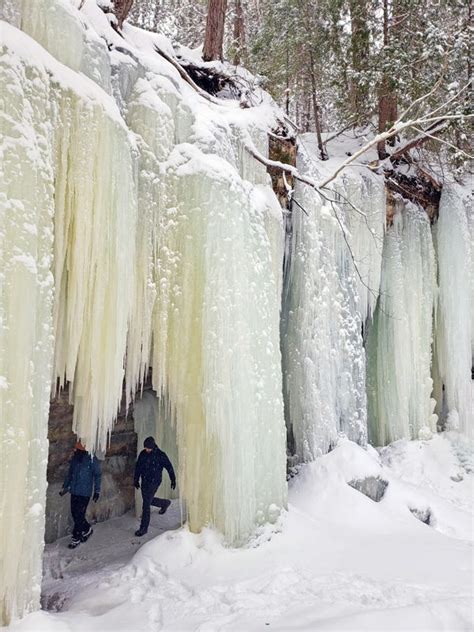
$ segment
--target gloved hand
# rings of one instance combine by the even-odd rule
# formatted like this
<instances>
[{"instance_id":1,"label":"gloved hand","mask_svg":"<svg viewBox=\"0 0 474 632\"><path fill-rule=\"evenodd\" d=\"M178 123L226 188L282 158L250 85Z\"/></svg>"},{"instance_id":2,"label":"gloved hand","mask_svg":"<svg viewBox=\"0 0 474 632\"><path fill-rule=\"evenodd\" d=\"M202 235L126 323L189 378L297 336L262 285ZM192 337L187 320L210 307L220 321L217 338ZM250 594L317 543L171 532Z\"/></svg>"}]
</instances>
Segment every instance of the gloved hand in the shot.
<instances>
[{"instance_id":1,"label":"gloved hand","mask_svg":"<svg viewBox=\"0 0 474 632\"><path fill-rule=\"evenodd\" d=\"M171 489L173 489L173 491L176 487L176 481L172 481L171 484Z\"/></svg>"},{"instance_id":2,"label":"gloved hand","mask_svg":"<svg viewBox=\"0 0 474 632\"><path fill-rule=\"evenodd\" d=\"M64 496L68 491L67 489L62 488L59 492L60 497L61 496Z\"/></svg>"},{"instance_id":3,"label":"gloved hand","mask_svg":"<svg viewBox=\"0 0 474 632\"><path fill-rule=\"evenodd\" d=\"M96 502L99 500L100 494L96 492L95 492L93 496L93 501Z\"/></svg>"},{"instance_id":4,"label":"gloved hand","mask_svg":"<svg viewBox=\"0 0 474 632\"><path fill-rule=\"evenodd\" d=\"M138 481L134 483L134 487L137 489L140 489L140 485Z\"/></svg>"}]
</instances>

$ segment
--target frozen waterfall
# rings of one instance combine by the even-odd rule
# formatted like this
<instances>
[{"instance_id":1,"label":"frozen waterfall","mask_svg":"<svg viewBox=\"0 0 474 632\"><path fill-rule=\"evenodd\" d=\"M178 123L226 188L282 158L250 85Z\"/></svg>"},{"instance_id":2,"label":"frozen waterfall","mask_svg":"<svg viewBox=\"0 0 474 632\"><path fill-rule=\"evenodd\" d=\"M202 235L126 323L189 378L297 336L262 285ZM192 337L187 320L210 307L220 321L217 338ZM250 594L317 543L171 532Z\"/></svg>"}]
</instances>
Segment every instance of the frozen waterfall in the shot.
<instances>
[{"instance_id":1,"label":"frozen waterfall","mask_svg":"<svg viewBox=\"0 0 474 632\"><path fill-rule=\"evenodd\" d=\"M279 320L282 279L283 237L281 211L264 169L242 149L240 128L244 125L264 154L267 140L248 114L230 105L220 109L200 100L163 58L128 47L111 29L95 3L87 2L81 15L66 1L47 0L37 3L25 1L21 7L8 1L2 3L2 14L29 34L2 23L2 94L6 94L6 110L2 117L2 137L8 139L4 150L2 192L7 211L1 215L0 390L2 469L1 505L2 509L2 620L7 621L39 606L46 475L49 394L68 381L74 410L74 429L90 448L104 449L122 397L124 376L128 401L142 384L148 367L153 367L153 383L168 415L155 423L171 423L169 436L176 436L179 488L192 530L209 524L221 529L229 543L237 544L249 537L257 526L276 519L286 504L286 436L283 413ZM106 42L93 31L98 27L120 43L122 52L108 52ZM23 310L27 295L31 312Z\"/></svg>"},{"instance_id":2,"label":"frozen waterfall","mask_svg":"<svg viewBox=\"0 0 474 632\"><path fill-rule=\"evenodd\" d=\"M308 186L297 184L292 209L292 233L286 270L282 322L282 345L287 423L297 460L306 461L328 451L341 433L362 444L366 443L367 433L365 375L366 369L363 342L363 327L371 313L377 297L385 220L385 202L383 182L374 177L351 174L340 180L334 190L327 191L325 199ZM304 146L299 149L298 166L301 171L318 179L318 170L313 161L309 139L305 139Z\"/></svg>"},{"instance_id":3,"label":"frozen waterfall","mask_svg":"<svg viewBox=\"0 0 474 632\"><path fill-rule=\"evenodd\" d=\"M94 0L85 0L80 12L67 0L0 0L1 34L0 63L2 171L0 181L0 621L4 623L39 606L50 396L67 384L74 409L74 430L91 450L105 451L121 401L135 405L138 441L153 433L176 464L183 515L194 532L208 525L220 529L229 545L242 544L265 522L275 522L286 505L287 434L290 453L301 463L330 450L341 434L358 443L383 445L398 438L428 438L438 424L467 431L470 427L471 266L473 253L469 230L474 224L461 191L447 186L442 195L439 221L433 228L423 210L398 199L392 224L387 228L384 178L360 166L345 171L323 195L297 182L288 221L292 227L285 245L282 213L265 168L247 152L241 139L250 137L262 155L268 155L268 130L274 126L276 106L266 94L258 106L243 109L232 99L216 104L202 98L155 49L166 41L126 24L120 37ZM321 176L312 137L303 135L298 150L298 170L318 181ZM141 394L151 368L154 393Z\"/></svg>"}]
</instances>

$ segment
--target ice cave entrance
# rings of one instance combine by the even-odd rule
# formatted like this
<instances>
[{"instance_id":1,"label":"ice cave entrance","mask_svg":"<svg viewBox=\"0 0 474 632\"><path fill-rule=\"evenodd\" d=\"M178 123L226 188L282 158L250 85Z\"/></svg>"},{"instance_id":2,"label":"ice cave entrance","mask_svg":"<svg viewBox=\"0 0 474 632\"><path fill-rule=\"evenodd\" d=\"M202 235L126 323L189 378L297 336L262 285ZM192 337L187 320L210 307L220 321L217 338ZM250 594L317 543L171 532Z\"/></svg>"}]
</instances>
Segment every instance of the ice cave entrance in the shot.
<instances>
[{"instance_id":1,"label":"ice cave entrance","mask_svg":"<svg viewBox=\"0 0 474 632\"><path fill-rule=\"evenodd\" d=\"M133 488L133 476L136 459L143 446L144 437L153 435L158 444L168 455L176 471L178 470L178 453L174 428L170 420L170 408L163 399L157 398L148 381L142 393L127 412L124 404L120 410L106 452L98 455L101 460L102 470L101 496L98 503L89 502L87 515L90 523L100 523L127 514L127 519L120 522L118 533L124 530L125 523L131 527L128 536L132 538L141 513L141 495ZM69 401L67 388L51 402L48 427L49 449L47 476L47 494L45 540L48 545L70 534L72 523L68 496L60 497L59 493L67 472L68 464L77 437L72 430L73 408ZM158 519L153 510L150 531L155 536L165 530L180 526L184 520L183 506L178 501L172 505L172 519L163 520L162 516ZM177 501L179 490L171 490L169 479L165 472L159 491L159 496ZM104 542L105 549L110 548L112 558L116 556L116 543ZM51 554L47 547L45 565ZM63 550L58 546L57 551Z\"/></svg>"}]
</instances>

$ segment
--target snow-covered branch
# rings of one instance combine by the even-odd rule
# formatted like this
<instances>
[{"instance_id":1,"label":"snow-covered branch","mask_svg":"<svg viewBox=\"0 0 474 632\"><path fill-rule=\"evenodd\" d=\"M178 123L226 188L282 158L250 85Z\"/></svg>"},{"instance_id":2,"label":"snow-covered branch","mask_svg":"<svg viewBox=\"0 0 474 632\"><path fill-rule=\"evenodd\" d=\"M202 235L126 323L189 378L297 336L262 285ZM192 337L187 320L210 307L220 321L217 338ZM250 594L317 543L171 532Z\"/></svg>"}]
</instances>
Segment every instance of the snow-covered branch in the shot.
<instances>
[{"instance_id":1,"label":"snow-covered branch","mask_svg":"<svg viewBox=\"0 0 474 632\"><path fill-rule=\"evenodd\" d=\"M425 123L431 123L449 120L457 120L467 118L472 118L473 114L446 115L432 116L431 113L423 117L405 122L397 121L388 131L380 133L362 147L355 153L344 161L336 170L321 183L319 184L319 188L323 188L336 178L339 173L352 164L356 160L370 149L378 144L379 142L387 140L399 134L405 130L410 128L414 128Z\"/></svg>"}]
</instances>

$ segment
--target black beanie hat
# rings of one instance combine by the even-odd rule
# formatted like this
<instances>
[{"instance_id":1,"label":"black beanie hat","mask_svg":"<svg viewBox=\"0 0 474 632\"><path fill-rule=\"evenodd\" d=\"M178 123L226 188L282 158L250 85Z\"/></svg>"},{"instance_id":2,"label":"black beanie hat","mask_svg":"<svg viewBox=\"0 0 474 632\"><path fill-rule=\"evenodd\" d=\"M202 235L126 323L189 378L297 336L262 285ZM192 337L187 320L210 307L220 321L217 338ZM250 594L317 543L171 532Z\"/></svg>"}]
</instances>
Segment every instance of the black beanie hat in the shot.
<instances>
[{"instance_id":1,"label":"black beanie hat","mask_svg":"<svg viewBox=\"0 0 474 632\"><path fill-rule=\"evenodd\" d=\"M144 441L144 448L146 448L153 449L155 446L156 448L156 443L153 437L151 436L149 437L147 437Z\"/></svg>"}]
</instances>

